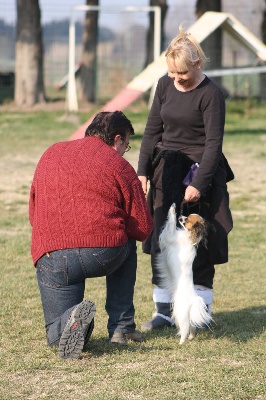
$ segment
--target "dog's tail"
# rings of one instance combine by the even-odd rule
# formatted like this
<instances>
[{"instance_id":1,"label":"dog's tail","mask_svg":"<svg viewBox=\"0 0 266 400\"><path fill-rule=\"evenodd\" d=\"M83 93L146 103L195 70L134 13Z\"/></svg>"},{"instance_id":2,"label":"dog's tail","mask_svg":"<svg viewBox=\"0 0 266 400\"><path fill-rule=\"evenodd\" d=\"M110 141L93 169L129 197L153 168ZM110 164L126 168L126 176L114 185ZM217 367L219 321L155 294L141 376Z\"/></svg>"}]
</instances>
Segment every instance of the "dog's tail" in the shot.
<instances>
[{"instance_id":1,"label":"dog's tail","mask_svg":"<svg viewBox=\"0 0 266 400\"><path fill-rule=\"evenodd\" d=\"M201 327L205 325L209 325L212 320L211 316L208 312L207 307L204 302L204 300L199 295L193 297L192 305L190 311L190 322L192 326L200 328Z\"/></svg>"}]
</instances>

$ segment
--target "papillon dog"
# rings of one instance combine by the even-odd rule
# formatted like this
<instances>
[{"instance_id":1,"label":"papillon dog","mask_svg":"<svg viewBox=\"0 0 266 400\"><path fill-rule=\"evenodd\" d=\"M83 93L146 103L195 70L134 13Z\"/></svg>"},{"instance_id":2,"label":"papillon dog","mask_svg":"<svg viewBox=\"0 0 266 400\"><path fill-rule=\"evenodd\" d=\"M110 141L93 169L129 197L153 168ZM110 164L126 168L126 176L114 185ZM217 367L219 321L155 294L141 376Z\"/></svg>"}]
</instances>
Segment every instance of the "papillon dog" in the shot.
<instances>
[{"instance_id":1,"label":"papillon dog","mask_svg":"<svg viewBox=\"0 0 266 400\"><path fill-rule=\"evenodd\" d=\"M160 273L162 287L172 296L173 306L173 314L172 316L176 326L179 327L180 345L187 339L192 340L195 336L197 328L208 325L212 319L202 298L197 293L194 287L192 265L195 258L198 246L201 241L206 247L208 228L208 223L199 214L191 214L187 217L181 216L178 218L181 228L176 227L176 218L175 203L169 209L167 221L160 235L159 239L160 253L158 257L158 266Z\"/></svg>"}]
</instances>

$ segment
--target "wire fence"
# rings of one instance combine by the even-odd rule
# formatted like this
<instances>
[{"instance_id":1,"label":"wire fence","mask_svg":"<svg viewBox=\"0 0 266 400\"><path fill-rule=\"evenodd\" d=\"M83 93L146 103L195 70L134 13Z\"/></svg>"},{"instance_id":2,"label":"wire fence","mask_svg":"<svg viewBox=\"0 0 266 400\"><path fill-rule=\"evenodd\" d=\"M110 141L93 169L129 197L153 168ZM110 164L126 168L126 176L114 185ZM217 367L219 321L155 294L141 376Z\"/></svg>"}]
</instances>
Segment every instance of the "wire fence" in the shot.
<instances>
[{"instance_id":1,"label":"wire fence","mask_svg":"<svg viewBox=\"0 0 266 400\"><path fill-rule=\"evenodd\" d=\"M107 0L101 0L100 4L103 8L99 15L99 24L100 30L97 54L98 63L97 72L97 96L99 100L111 98L143 69L145 61L146 49L146 38L149 21L149 12L118 12L117 10L125 4L123 0L112 0L113 10L106 13L105 9L111 2ZM43 31L44 53L44 68L45 84L48 94L53 96L57 93L59 83L68 73L69 34L68 32L70 16L74 6L84 5L85 0L40 0ZM0 0L0 94L0 102L5 100L5 90L12 85L12 76L15 64L16 10L15 0ZM227 12L233 15L253 33L261 39L261 30L262 18L265 7L265 0L244 1L222 0L223 12ZM168 0L169 5L165 25L165 39L164 48L176 33L180 23L184 23L188 27L195 22L195 0ZM256 58L225 33L223 33L222 67L238 67L250 65L256 65ZM258 74L240 76L229 76L222 78L222 82L232 94L242 96L258 96L260 92ZM75 12L76 34L76 41L75 52L76 64L80 63L82 51L82 28L85 12ZM134 0L126 2L126 6L149 6L149 1Z\"/></svg>"}]
</instances>

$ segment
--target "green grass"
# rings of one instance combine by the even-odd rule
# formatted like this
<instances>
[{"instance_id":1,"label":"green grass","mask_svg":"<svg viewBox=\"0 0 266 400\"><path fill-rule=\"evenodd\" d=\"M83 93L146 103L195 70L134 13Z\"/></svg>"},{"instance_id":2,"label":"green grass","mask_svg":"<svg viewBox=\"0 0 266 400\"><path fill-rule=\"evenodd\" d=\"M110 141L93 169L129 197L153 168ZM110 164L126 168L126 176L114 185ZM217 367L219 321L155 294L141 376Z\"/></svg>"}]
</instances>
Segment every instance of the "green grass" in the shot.
<instances>
[{"instance_id":1,"label":"green grass","mask_svg":"<svg viewBox=\"0 0 266 400\"><path fill-rule=\"evenodd\" d=\"M27 215L29 189L36 163L43 152L52 142L68 139L78 126L91 116L86 113L78 113L78 119L64 118L64 112L0 112L0 160L1 174L0 197L0 261L1 269L0 292L1 301L0 316L1 331L0 342L0 400L35 399L61 399L65 398L99 400L147 399L214 400L261 400L266 398L265 383L265 322L266 318L265 297L265 268L266 232L266 180L264 176L266 147L266 129L265 124L266 104L251 103L228 103L224 150L235 173L235 180L229 184L235 227L230 234L230 259L228 264L216 266L212 331L199 333L194 340L179 347L175 329L171 328L158 332L146 333L144 343L119 347L108 343L106 327L107 317L104 309L105 297L105 278L87 280L86 297L95 301L97 306L96 326L86 351L79 360L60 360L57 351L46 346L43 318L35 272L30 256L30 228ZM138 327L152 315L153 311L151 276L149 256L143 254L139 243L138 250L138 272L135 293L136 322ZM135 127L136 134L131 140L133 151L137 152L147 117L147 111L137 105L125 111Z\"/></svg>"}]
</instances>

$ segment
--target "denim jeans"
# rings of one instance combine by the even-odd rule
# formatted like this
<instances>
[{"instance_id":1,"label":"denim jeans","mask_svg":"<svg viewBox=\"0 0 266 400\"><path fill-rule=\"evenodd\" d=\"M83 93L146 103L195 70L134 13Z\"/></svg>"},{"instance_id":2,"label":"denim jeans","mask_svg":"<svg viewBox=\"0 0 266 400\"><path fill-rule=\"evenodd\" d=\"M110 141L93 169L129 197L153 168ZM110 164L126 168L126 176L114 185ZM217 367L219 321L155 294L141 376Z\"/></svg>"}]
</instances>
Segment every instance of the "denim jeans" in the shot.
<instances>
[{"instance_id":1,"label":"denim jeans","mask_svg":"<svg viewBox=\"0 0 266 400\"><path fill-rule=\"evenodd\" d=\"M137 260L136 245L136 241L130 238L125 245L120 247L104 248L78 248L58 250L43 255L36 263L36 271L44 315L47 341L50 346L57 346L60 338L73 309L83 300L85 287L85 279L88 278L106 276L106 310L108 314L108 321L107 328L109 333L116 331L127 333L133 332L135 329L134 317L135 311L133 303L134 287L136 279Z\"/></svg>"}]
</instances>

